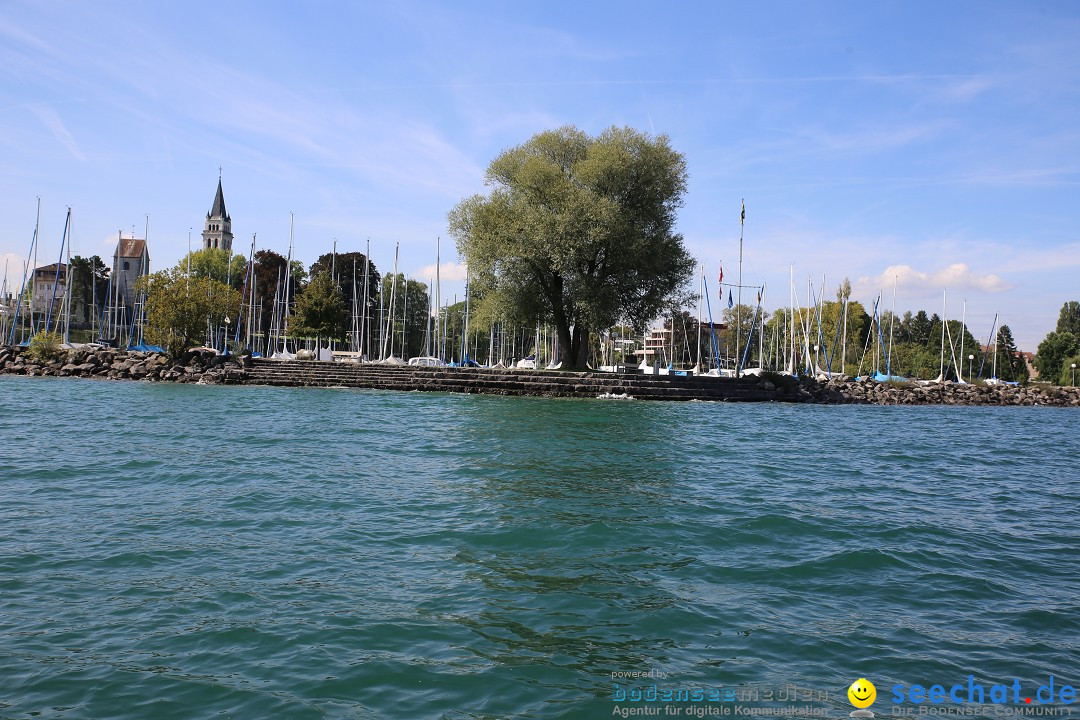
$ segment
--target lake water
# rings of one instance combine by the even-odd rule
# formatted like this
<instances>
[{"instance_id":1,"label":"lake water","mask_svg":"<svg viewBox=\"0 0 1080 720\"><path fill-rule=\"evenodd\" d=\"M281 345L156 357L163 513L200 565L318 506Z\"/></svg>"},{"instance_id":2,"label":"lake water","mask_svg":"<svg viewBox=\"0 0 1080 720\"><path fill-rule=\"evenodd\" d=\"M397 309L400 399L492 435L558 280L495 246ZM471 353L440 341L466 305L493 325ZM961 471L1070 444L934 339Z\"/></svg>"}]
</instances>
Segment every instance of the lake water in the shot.
<instances>
[{"instance_id":1,"label":"lake water","mask_svg":"<svg viewBox=\"0 0 1080 720\"><path fill-rule=\"evenodd\" d=\"M846 718L848 684L863 676L877 685L877 715L890 715L892 686L974 683L1020 685L1026 698L1053 676L1058 709L1062 685L1080 685L1080 413L1068 409L810 406L560 400L319 389L219 387L6 377L0 388L0 718L603 718L631 706L687 717L721 713L727 701L633 703L618 693L736 688L755 707L785 706L783 687L817 693L800 707ZM612 677L637 671L665 673L660 679Z\"/></svg>"}]
</instances>

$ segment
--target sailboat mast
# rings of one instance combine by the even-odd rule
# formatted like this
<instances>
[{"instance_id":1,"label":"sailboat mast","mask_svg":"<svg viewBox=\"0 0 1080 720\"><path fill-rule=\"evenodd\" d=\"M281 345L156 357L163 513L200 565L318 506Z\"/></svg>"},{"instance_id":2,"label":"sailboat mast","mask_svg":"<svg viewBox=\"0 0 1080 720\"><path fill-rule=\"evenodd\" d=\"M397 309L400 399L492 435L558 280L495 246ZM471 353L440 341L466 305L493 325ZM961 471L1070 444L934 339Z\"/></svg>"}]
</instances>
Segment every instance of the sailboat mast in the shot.
<instances>
[{"instance_id":1,"label":"sailboat mast","mask_svg":"<svg viewBox=\"0 0 1080 720\"><path fill-rule=\"evenodd\" d=\"M246 327L244 348L251 350L252 325L254 316L255 290L255 277L254 254L256 242L256 233L253 234L251 247L249 253L248 274L248 286L247 286L244 299L248 301L249 306ZM239 331L236 338L239 339ZM241 306L242 311L243 300Z\"/></svg>"},{"instance_id":2,"label":"sailboat mast","mask_svg":"<svg viewBox=\"0 0 1080 720\"><path fill-rule=\"evenodd\" d=\"M357 291L357 283L356 260L354 256L353 261L352 284L352 326L351 330L352 340L352 352L359 352L359 334L358 315L359 309Z\"/></svg>"},{"instance_id":3,"label":"sailboat mast","mask_svg":"<svg viewBox=\"0 0 1080 720\"><path fill-rule=\"evenodd\" d=\"M960 360L958 367L958 376L963 383L962 376L962 362L964 358L964 346L966 331L966 298L963 302L962 321L960 331L961 337Z\"/></svg>"},{"instance_id":4,"label":"sailboat mast","mask_svg":"<svg viewBox=\"0 0 1080 720\"><path fill-rule=\"evenodd\" d=\"M998 337L996 334L994 337L994 379L997 380L998 376ZM995 325L998 319L996 314L994 318Z\"/></svg>"},{"instance_id":5,"label":"sailboat mast","mask_svg":"<svg viewBox=\"0 0 1080 720\"><path fill-rule=\"evenodd\" d=\"M894 331L896 316L896 296L897 276L894 274L894 287L892 309L892 316L890 322L890 332L888 352L886 359L886 374L891 376L891 360L893 347Z\"/></svg>"},{"instance_id":6,"label":"sailboat mast","mask_svg":"<svg viewBox=\"0 0 1080 720\"><path fill-rule=\"evenodd\" d=\"M71 242L68 242L66 256L65 283L64 302L65 306L64 335L64 343L70 345L70 316L73 285L72 278L73 275L71 265Z\"/></svg>"},{"instance_id":7,"label":"sailboat mast","mask_svg":"<svg viewBox=\"0 0 1080 720\"><path fill-rule=\"evenodd\" d=\"M404 296L403 309L402 345L402 358L406 359L409 357L406 337L408 312L408 278L406 274L403 279L403 292Z\"/></svg>"},{"instance_id":8,"label":"sailboat mast","mask_svg":"<svg viewBox=\"0 0 1080 720\"><path fill-rule=\"evenodd\" d=\"M743 233L745 217L745 201L743 198L741 207L740 224L739 255L739 271L738 288L737 313L737 329L736 360L741 354L741 300L742 278L743 252ZM735 373L738 378L741 372L741 363L737 363Z\"/></svg>"},{"instance_id":9,"label":"sailboat mast","mask_svg":"<svg viewBox=\"0 0 1080 720\"><path fill-rule=\"evenodd\" d=\"M788 370L795 376L795 263L793 262L787 266L788 270L787 272L788 276L791 281L787 289L787 302L792 311L788 313L791 329L787 335L788 344L791 349L791 362L788 363Z\"/></svg>"},{"instance_id":10,"label":"sailboat mast","mask_svg":"<svg viewBox=\"0 0 1080 720\"><path fill-rule=\"evenodd\" d=\"M379 339L379 347L380 353L379 358L380 362L384 358L383 354L385 346L385 326L383 321L384 309L384 300L385 294L380 286L379 299L379 315L378 319Z\"/></svg>"},{"instance_id":11,"label":"sailboat mast","mask_svg":"<svg viewBox=\"0 0 1080 720\"><path fill-rule=\"evenodd\" d=\"M363 307L361 313L361 351L365 359L370 359L370 329L367 322L369 299L370 252L370 238L368 238L366 243L365 262L365 269L363 291Z\"/></svg>"},{"instance_id":12,"label":"sailboat mast","mask_svg":"<svg viewBox=\"0 0 1080 720\"><path fill-rule=\"evenodd\" d=\"M468 264L466 260L465 297L465 313L463 327L463 354L462 361L464 362L468 355L468 346L469 312L470 308L469 301L469 275Z\"/></svg>"},{"instance_id":13,"label":"sailboat mast","mask_svg":"<svg viewBox=\"0 0 1080 720\"><path fill-rule=\"evenodd\" d=\"M697 345L695 372L700 373L702 369L701 366L701 347L702 325L702 300L703 294L704 272L703 265L699 263L699 286L698 309L698 322ZM614 357L611 362L614 364Z\"/></svg>"},{"instance_id":14,"label":"sailboat mast","mask_svg":"<svg viewBox=\"0 0 1080 720\"><path fill-rule=\"evenodd\" d=\"M386 327L382 352L381 359L386 357L386 343L388 338L389 344L389 354L393 356L394 312L396 289L398 274L399 242L395 244L395 257L390 300L389 306L387 310Z\"/></svg>"},{"instance_id":15,"label":"sailboat mast","mask_svg":"<svg viewBox=\"0 0 1080 720\"><path fill-rule=\"evenodd\" d=\"M282 268L278 266L277 276L275 288L274 301L272 309L271 325L268 338L266 354L270 357L276 351L280 334L280 330L282 279Z\"/></svg>"},{"instance_id":16,"label":"sailboat mast","mask_svg":"<svg viewBox=\"0 0 1080 720\"><path fill-rule=\"evenodd\" d=\"M29 325L30 337L32 337L36 328L34 313L33 298L36 291L36 273L38 266L38 250L40 243L35 243L32 248L33 252L33 262L31 272L31 286L30 299L28 303L29 315ZM38 199L38 221L36 227L40 226L40 196ZM35 237L37 237L37 231L35 231Z\"/></svg>"},{"instance_id":17,"label":"sailboat mast","mask_svg":"<svg viewBox=\"0 0 1080 720\"><path fill-rule=\"evenodd\" d=\"M283 303L280 318L279 338L282 343L282 351L287 352L287 328L289 313L289 292L291 281L291 268L294 239L294 213L290 212L290 240L285 271L284 284L282 287L282 295Z\"/></svg>"},{"instance_id":18,"label":"sailboat mast","mask_svg":"<svg viewBox=\"0 0 1080 720\"><path fill-rule=\"evenodd\" d=\"M440 358L445 358L445 354L440 343L441 339L444 344L445 329L440 330L439 323L439 319L442 311L441 304L440 258L441 242L441 237L437 237L437 250L435 274L435 301L436 315L434 324L435 328L435 334L434 345L439 353Z\"/></svg>"},{"instance_id":19,"label":"sailboat mast","mask_svg":"<svg viewBox=\"0 0 1080 720\"><path fill-rule=\"evenodd\" d=\"M14 303L15 309L15 313L12 321L10 335L8 341L9 346L14 346L14 339L17 327L19 326L19 321L23 296L27 295L26 290L27 277L29 272L31 286L31 290L28 302L32 302L33 292L33 272L29 270L30 258L36 251L40 219L40 196L37 201L37 219L30 249L24 266L23 277L19 289L19 294ZM25 314L23 317L25 326Z\"/></svg>"},{"instance_id":20,"label":"sailboat mast","mask_svg":"<svg viewBox=\"0 0 1080 720\"><path fill-rule=\"evenodd\" d=\"M433 293L432 281L429 277L429 305L427 314L427 318L425 340L425 355L431 358L433 342L432 331L433 326L432 317L431 299L433 298Z\"/></svg>"},{"instance_id":21,"label":"sailboat mast","mask_svg":"<svg viewBox=\"0 0 1080 720\"><path fill-rule=\"evenodd\" d=\"M943 290L943 302L942 325L941 350L940 365L939 381L944 383L944 353L945 335L947 319L946 307L947 305L947 290Z\"/></svg>"},{"instance_id":22,"label":"sailboat mast","mask_svg":"<svg viewBox=\"0 0 1080 720\"><path fill-rule=\"evenodd\" d=\"M845 374L846 356L847 331L848 327L847 319L848 305L848 297L844 297L842 312L843 334L842 351L840 367L840 372L842 376Z\"/></svg>"},{"instance_id":23,"label":"sailboat mast","mask_svg":"<svg viewBox=\"0 0 1080 720\"><path fill-rule=\"evenodd\" d=\"M8 301L8 272L9 262L5 258L5 269L3 283L0 287L0 302L2 302L2 311L0 311L0 338L6 335L8 312L10 304Z\"/></svg>"},{"instance_id":24,"label":"sailboat mast","mask_svg":"<svg viewBox=\"0 0 1080 720\"><path fill-rule=\"evenodd\" d=\"M765 287L763 284L758 300L758 313L762 318L762 325L759 331L759 359L758 366L762 371L764 368L763 340L764 334L764 324L762 312L762 306L764 299L764 291Z\"/></svg>"},{"instance_id":25,"label":"sailboat mast","mask_svg":"<svg viewBox=\"0 0 1080 720\"><path fill-rule=\"evenodd\" d=\"M51 328L51 322L58 286L60 267L63 261L67 237L70 224L71 212L70 206L66 216L64 229L62 237L60 252L54 274L54 281L47 312L45 320L44 331L49 332ZM67 278L65 282L67 285Z\"/></svg>"}]
</instances>

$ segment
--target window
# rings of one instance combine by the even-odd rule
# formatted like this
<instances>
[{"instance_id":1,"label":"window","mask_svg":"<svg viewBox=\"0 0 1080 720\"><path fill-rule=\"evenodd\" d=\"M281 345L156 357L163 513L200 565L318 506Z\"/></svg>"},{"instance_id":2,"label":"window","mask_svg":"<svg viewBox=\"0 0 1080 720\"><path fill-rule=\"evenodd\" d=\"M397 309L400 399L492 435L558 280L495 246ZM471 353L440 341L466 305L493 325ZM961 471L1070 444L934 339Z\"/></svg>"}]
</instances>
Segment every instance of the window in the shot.
<instances>
[{"instance_id":1,"label":"window","mask_svg":"<svg viewBox=\"0 0 1080 720\"><path fill-rule=\"evenodd\" d=\"M123 270L127 271L128 270L130 269L130 265L129 261L124 261L123 264Z\"/></svg>"}]
</instances>

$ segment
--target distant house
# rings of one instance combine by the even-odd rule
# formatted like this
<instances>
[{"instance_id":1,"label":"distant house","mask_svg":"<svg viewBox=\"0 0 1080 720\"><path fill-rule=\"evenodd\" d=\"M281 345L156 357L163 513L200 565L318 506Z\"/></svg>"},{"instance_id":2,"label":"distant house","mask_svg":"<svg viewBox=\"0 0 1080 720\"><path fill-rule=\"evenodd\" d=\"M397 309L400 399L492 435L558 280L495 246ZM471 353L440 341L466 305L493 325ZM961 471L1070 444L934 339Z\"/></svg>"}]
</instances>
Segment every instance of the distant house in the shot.
<instances>
[{"instance_id":1,"label":"distant house","mask_svg":"<svg viewBox=\"0 0 1080 720\"><path fill-rule=\"evenodd\" d=\"M135 284L140 277L150 273L150 260L146 240L132 237L124 238L121 232L114 255L114 260L112 268L112 276L114 285L113 298L109 299L109 303L113 303L113 299L117 296L125 308L133 308L136 300L135 293Z\"/></svg>"},{"instance_id":2,"label":"distant house","mask_svg":"<svg viewBox=\"0 0 1080 720\"><path fill-rule=\"evenodd\" d=\"M31 305L34 313L44 313L49 310L50 302L52 302L54 314L61 306L67 290L67 265L63 263L55 263L50 265L39 267L34 271L32 301Z\"/></svg>"},{"instance_id":3,"label":"distant house","mask_svg":"<svg viewBox=\"0 0 1080 720\"><path fill-rule=\"evenodd\" d=\"M1034 364L1034 353L1023 351L1019 353L1023 358L1026 365L1031 380L1035 380L1038 379L1039 375L1038 371Z\"/></svg>"}]
</instances>

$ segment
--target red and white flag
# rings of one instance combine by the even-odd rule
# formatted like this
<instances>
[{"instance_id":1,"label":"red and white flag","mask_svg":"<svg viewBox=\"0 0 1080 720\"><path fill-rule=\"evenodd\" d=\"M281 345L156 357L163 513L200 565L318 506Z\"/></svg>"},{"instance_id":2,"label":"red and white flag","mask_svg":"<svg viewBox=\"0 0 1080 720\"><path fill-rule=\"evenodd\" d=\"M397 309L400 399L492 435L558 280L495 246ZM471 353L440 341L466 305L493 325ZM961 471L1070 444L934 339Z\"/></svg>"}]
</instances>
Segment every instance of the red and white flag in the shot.
<instances>
[{"instance_id":1,"label":"red and white flag","mask_svg":"<svg viewBox=\"0 0 1080 720\"><path fill-rule=\"evenodd\" d=\"M720 267L719 274L719 278L718 282L722 283L724 275L722 265Z\"/></svg>"}]
</instances>

